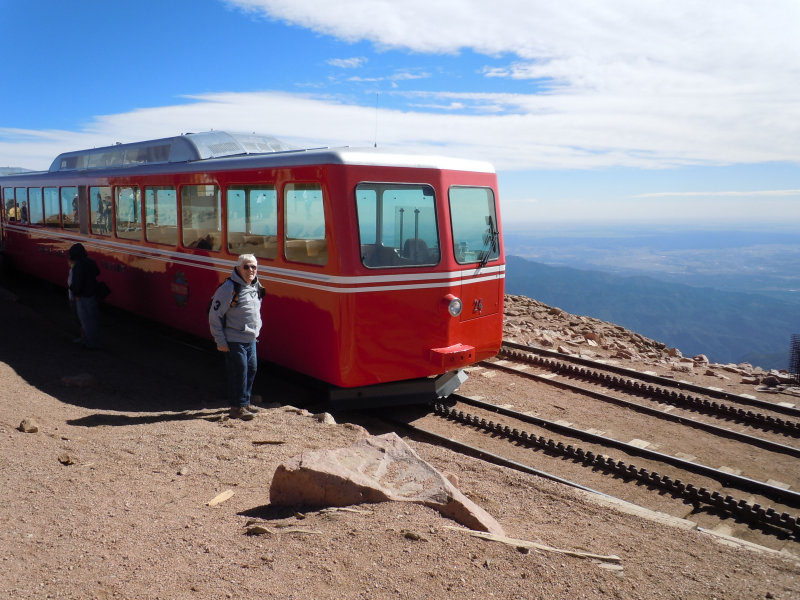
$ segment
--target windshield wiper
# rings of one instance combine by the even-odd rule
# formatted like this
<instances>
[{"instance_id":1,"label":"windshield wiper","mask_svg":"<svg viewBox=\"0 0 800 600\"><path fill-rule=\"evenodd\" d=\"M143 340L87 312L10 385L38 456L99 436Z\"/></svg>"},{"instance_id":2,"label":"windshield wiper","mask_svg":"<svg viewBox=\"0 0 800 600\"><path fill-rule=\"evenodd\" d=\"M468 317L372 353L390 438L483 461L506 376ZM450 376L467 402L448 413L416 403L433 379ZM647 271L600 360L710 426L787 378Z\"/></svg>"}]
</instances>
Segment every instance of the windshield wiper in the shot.
<instances>
[{"instance_id":1,"label":"windshield wiper","mask_svg":"<svg viewBox=\"0 0 800 600\"><path fill-rule=\"evenodd\" d=\"M483 239L484 245L486 248L481 254L479 268L485 267L492 254L499 251L498 243L499 237L499 231L494 226L492 217L491 215L487 217L488 231L484 234Z\"/></svg>"}]
</instances>

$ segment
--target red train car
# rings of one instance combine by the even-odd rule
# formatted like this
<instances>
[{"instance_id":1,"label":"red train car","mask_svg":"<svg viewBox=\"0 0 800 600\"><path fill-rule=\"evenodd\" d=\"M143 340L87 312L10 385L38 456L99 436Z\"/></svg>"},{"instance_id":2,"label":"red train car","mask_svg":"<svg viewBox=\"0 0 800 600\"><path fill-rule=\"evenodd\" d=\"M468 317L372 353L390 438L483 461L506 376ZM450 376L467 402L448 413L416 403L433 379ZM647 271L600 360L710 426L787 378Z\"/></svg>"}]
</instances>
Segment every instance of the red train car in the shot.
<instances>
[{"instance_id":1,"label":"red train car","mask_svg":"<svg viewBox=\"0 0 800 600\"><path fill-rule=\"evenodd\" d=\"M505 265L494 168L484 162L390 153L374 149L293 149L271 137L210 132L60 154L47 172L31 172L0 177L3 251L14 267L63 285L67 274L66 249L80 241L96 261L113 292L108 303L200 336L209 337L206 314L208 300L219 283L230 274L238 254L251 253L258 258L260 279L268 291L262 307L263 329L258 349L261 358L346 389L439 376L494 355L501 345Z\"/></svg>"}]
</instances>

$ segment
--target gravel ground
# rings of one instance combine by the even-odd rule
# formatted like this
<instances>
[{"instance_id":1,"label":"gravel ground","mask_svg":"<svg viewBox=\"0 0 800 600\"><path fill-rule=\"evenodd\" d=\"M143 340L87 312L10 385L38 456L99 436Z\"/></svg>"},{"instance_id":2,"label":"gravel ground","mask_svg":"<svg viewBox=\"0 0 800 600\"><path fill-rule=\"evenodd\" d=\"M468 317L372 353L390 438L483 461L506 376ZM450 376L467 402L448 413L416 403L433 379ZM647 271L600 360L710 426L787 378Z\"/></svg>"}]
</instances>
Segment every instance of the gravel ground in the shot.
<instances>
[{"instance_id":1,"label":"gravel ground","mask_svg":"<svg viewBox=\"0 0 800 600\"><path fill-rule=\"evenodd\" d=\"M573 489L466 458L424 442L408 440L423 458L456 478L459 489L498 520L511 538L539 544L540 548L477 538L427 507L402 503L354 506L347 510L279 509L269 505L269 484L277 465L307 449L343 448L365 435L384 433L380 425L350 425L347 414L337 415L340 424L329 425L293 408L307 400L307 393L264 367L257 383L267 406L252 422L228 421L221 398L223 368L216 354L187 345L183 337L107 310L102 314L106 345L96 353L73 346L70 319L60 298L46 288L15 285L0 292L0 446L3 462L0 526L0 598L211 598L639 598L644 599L717 598L721 599L800 598L800 558L729 541L697 530L686 522L612 505ZM36 422L39 431L25 434L17 428L25 418ZM617 556L619 560L595 560L575 553ZM234 494L216 505L210 502L228 490ZM256 524L261 535L246 534Z\"/></svg>"}]
</instances>

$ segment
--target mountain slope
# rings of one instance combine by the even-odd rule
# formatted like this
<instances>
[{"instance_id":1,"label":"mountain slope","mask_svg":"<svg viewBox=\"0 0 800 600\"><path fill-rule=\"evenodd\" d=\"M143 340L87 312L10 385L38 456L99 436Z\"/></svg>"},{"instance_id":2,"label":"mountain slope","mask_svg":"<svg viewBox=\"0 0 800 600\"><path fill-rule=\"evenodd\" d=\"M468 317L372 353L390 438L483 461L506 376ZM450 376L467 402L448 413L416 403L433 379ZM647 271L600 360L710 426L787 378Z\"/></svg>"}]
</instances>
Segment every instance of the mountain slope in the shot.
<instances>
[{"instance_id":1,"label":"mountain slope","mask_svg":"<svg viewBox=\"0 0 800 600\"><path fill-rule=\"evenodd\" d=\"M572 313L584 315L615 323L679 349L686 355L707 354L711 360L722 363L750 362L768 368L784 368L788 366L791 334L800 332L800 320L796 306L764 296L664 283L645 276L626 277L562 267L552 267L510 255L507 259L506 292L530 297Z\"/></svg>"}]
</instances>

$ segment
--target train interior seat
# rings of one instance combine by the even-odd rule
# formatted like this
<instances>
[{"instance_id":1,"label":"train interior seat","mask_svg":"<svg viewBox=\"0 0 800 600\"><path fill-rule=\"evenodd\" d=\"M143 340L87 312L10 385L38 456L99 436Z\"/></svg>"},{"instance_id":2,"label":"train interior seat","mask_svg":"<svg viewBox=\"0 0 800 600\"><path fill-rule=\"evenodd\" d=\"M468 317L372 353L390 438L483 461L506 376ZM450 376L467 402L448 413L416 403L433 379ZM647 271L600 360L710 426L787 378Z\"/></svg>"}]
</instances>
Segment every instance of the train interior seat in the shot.
<instances>
[{"instance_id":1,"label":"train interior seat","mask_svg":"<svg viewBox=\"0 0 800 600\"><path fill-rule=\"evenodd\" d=\"M394 266L402 263L396 249L382 244L363 244L361 247L361 254L364 265L368 267L381 267Z\"/></svg>"},{"instance_id":2,"label":"train interior seat","mask_svg":"<svg viewBox=\"0 0 800 600\"><path fill-rule=\"evenodd\" d=\"M178 239L178 231L177 226L161 226L150 223L147 224L146 237L147 241L160 244L171 245L177 245Z\"/></svg>"},{"instance_id":3,"label":"train interior seat","mask_svg":"<svg viewBox=\"0 0 800 600\"><path fill-rule=\"evenodd\" d=\"M221 249L221 232L192 228L183 228L183 245L188 248L196 248L210 250L217 250Z\"/></svg>"},{"instance_id":4,"label":"train interior seat","mask_svg":"<svg viewBox=\"0 0 800 600\"><path fill-rule=\"evenodd\" d=\"M328 255L327 239L287 239L285 242L285 253L287 260L313 264L323 265L327 263Z\"/></svg>"},{"instance_id":5,"label":"train interior seat","mask_svg":"<svg viewBox=\"0 0 800 600\"><path fill-rule=\"evenodd\" d=\"M405 241L403 249L403 257L413 264L426 264L430 262L430 256L427 244L424 240L420 239L409 238Z\"/></svg>"},{"instance_id":6,"label":"train interior seat","mask_svg":"<svg viewBox=\"0 0 800 600\"><path fill-rule=\"evenodd\" d=\"M275 258L277 255L277 236L271 235L266 236L262 235L247 234L242 232L228 232L228 247L229 251L235 254L240 254L251 253L258 257L269 258Z\"/></svg>"}]
</instances>

